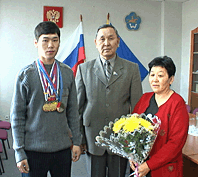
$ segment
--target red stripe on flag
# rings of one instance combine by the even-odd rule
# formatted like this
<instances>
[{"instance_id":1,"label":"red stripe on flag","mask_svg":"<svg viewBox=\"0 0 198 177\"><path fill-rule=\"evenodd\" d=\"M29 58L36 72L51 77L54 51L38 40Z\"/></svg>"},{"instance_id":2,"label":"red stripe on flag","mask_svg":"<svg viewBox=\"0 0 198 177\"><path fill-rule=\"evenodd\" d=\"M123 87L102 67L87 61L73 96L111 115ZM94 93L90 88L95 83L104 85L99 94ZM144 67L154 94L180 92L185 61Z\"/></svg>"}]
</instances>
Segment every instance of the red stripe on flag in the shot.
<instances>
[{"instance_id":1,"label":"red stripe on flag","mask_svg":"<svg viewBox=\"0 0 198 177\"><path fill-rule=\"evenodd\" d=\"M78 60L76 64L74 65L72 69L74 74L74 78L76 76L77 68L79 64L84 63L84 61L86 57L85 58L85 53L84 46L79 48L78 56Z\"/></svg>"}]
</instances>

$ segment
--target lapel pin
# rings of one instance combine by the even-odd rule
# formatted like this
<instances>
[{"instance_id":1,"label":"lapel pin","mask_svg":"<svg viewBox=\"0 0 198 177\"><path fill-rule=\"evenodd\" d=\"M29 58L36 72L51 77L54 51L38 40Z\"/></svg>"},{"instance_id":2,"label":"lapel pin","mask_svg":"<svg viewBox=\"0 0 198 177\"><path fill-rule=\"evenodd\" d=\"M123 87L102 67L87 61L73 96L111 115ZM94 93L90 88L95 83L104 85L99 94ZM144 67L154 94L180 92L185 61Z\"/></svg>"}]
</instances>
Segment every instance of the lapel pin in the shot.
<instances>
[{"instance_id":1,"label":"lapel pin","mask_svg":"<svg viewBox=\"0 0 198 177\"><path fill-rule=\"evenodd\" d=\"M118 75L114 70L113 75Z\"/></svg>"}]
</instances>

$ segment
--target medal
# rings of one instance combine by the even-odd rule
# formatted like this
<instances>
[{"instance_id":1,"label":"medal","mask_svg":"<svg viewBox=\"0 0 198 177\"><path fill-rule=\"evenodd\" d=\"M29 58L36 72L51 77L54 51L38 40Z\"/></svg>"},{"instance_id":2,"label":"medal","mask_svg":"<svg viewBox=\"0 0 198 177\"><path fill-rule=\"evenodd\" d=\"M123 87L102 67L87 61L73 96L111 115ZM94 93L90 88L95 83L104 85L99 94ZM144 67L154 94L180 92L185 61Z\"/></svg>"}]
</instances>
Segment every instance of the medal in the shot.
<instances>
[{"instance_id":1,"label":"medal","mask_svg":"<svg viewBox=\"0 0 198 177\"><path fill-rule=\"evenodd\" d=\"M43 111L45 112L49 112L49 104L47 103L46 102L43 106Z\"/></svg>"},{"instance_id":2,"label":"medal","mask_svg":"<svg viewBox=\"0 0 198 177\"><path fill-rule=\"evenodd\" d=\"M64 104L60 102L57 104L57 111L60 113L64 111Z\"/></svg>"},{"instance_id":3,"label":"medal","mask_svg":"<svg viewBox=\"0 0 198 177\"><path fill-rule=\"evenodd\" d=\"M50 105L50 111L56 111L57 106L58 102L54 101L55 102L51 102Z\"/></svg>"},{"instance_id":4,"label":"medal","mask_svg":"<svg viewBox=\"0 0 198 177\"><path fill-rule=\"evenodd\" d=\"M40 79L43 89L45 100L45 102L43 106L43 111L46 112L57 111L61 113L64 111L64 104L61 103L63 88L63 84L61 72L58 64L55 59L49 76L42 61L39 60L39 58L36 62L40 78ZM60 93L58 93L59 87L60 84Z\"/></svg>"},{"instance_id":5,"label":"medal","mask_svg":"<svg viewBox=\"0 0 198 177\"><path fill-rule=\"evenodd\" d=\"M56 111L58 102L56 101L52 101L54 102L48 102L43 105L43 111L47 112L51 112Z\"/></svg>"}]
</instances>

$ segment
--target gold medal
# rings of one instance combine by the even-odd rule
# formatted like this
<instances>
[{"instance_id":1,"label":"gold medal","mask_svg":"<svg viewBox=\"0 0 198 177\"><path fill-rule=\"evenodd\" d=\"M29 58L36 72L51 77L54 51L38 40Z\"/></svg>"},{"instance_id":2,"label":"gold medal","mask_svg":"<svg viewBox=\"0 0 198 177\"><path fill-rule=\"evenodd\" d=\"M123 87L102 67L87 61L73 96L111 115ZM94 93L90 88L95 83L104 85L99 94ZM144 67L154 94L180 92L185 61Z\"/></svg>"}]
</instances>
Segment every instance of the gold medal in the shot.
<instances>
[{"instance_id":1,"label":"gold medal","mask_svg":"<svg viewBox=\"0 0 198 177\"><path fill-rule=\"evenodd\" d=\"M50 110L49 105L48 102L47 104L46 102L43 106L43 111L45 112L49 112L49 108Z\"/></svg>"},{"instance_id":2,"label":"gold medal","mask_svg":"<svg viewBox=\"0 0 198 177\"><path fill-rule=\"evenodd\" d=\"M54 101L50 103L50 111L56 111L57 105L58 103L55 101Z\"/></svg>"},{"instance_id":3,"label":"gold medal","mask_svg":"<svg viewBox=\"0 0 198 177\"><path fill-rule=\"evenodd\" d=\"M59 113L62 113L64 110L64 104L60 102L58 102L57 107L58 108L56 108Z\"/></svg>"},{"instance_id":4,"label":"gold medal","mask_svg":"<svg viewBox=\"0 0 198 177\"><path fill-rule=\"evenodd\" d=\"M43 111L47 112L51 112L56 111L58 102L56 101L52 101L54 102L46 102L43 106Z\"/></svg>"}]
</instances>

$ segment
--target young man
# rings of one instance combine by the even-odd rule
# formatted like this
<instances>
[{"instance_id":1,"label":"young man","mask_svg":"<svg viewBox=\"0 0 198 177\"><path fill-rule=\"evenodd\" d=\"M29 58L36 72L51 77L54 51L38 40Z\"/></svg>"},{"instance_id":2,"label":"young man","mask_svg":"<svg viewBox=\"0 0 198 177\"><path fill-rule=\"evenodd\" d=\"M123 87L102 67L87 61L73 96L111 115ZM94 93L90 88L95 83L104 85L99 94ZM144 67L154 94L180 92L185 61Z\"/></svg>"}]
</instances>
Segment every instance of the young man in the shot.
<instances>
[{"instance_id":1,"label":"young man","mask_svg":"<svg viewBox=\"0 0 198 177\"><path fill-rule=\"evenodd\" d=\"M83 148L88 150L87 156L88 158L88 167L92 177L105 177L106 175L109 177L124 177L126 168L127 160L116 155L114 155L95 145L95 138L103 127L116 119L131 112L142 94L142 89L138 65L121 58L116 53L120 39L117 30L111 25L103 25L98 28L95 40L95 45L98 50L100 55L95 59L80 65L77 72L76 81L79 108L82 130L84 130Z\"/></svg>"},{"instance_id":2,"label":"young man","mask_svg":"<svg viewBox=\"0 0 198 177\"><path fill-rule=\"evenodd\" d=\"M60 31L57 25L52 22L40 22L35 29L35 39L34 43L38 51L39 58L31 64L22 69L17 76L11 108L11 120L13 135L15 155L18 169L23 173L29 173L31 177L46 177L48 171L50 172L52 177L70 177L71 169L71 160L76 161L79 159L81 152L79 145L81 144L81 136L79 128L77 99L75 83L72 70L64 64L56 60L55 57L58 51L60 43ZM73 141L72 158L70 148ZM72 133L72 142L69 135L70 129Z\"/></svg>"}]
</instances>

